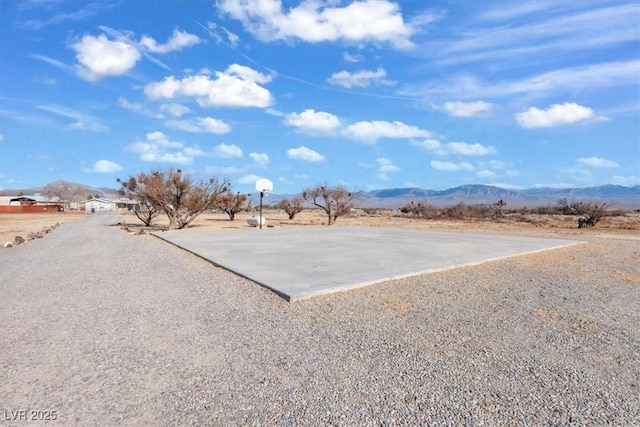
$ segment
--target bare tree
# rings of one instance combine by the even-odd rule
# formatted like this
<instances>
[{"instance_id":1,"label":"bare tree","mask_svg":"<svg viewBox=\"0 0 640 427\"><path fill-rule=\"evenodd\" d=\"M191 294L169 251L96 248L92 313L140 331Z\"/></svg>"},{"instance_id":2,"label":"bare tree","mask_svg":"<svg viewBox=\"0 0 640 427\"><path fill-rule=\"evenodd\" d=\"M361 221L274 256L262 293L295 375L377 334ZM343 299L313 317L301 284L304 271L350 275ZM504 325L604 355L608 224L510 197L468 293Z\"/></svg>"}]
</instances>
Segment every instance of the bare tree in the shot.
<instances>
[{"instance_id":1,"label":"bare tree","mask_svg":"<svg viewBox=\"0 0 640 427\"><path fill-rule=\"evenodd\" d=\"M559 199L558 204L564 214L568 214L578 216L578 228L594 227L607 213L607 208L611 205L604 202L600 204L593 202L568 202L567 199Z\"/></svg>"},{"instance_id":2,"label":"bare tree","mask_svg":"<svg viewBox=\"0 0 640 427\"><path fill-rule=\"evenodd\" d=\"M234 194L229 191L220 196L218 203L218 207L229 216L229 218L232 222L235 218L235 215L240 212L250 209L251 202L248 195L239 193Z\"/></svg>"},{"instance_id":3,"label":"bare tree","mask_svg":"<svg viewBox=\"0 0 640 427\"><path fill-rule=\"evenodd\" d=\"M343 216L351 212L353 208L353 202L361 197L358 192L349 192L342 184L334 187L329 187L326 185L321 185L316 187L304 190L302 197L304 200L322 209L327 214L328 220L328 225L333 225L336 221L338 217Z\"/></svg>"},{"instance_id":4,"label":"bare tree","mask_svg":"<svg viewBox=\"0 0 640 427\"><path fill-rule=\"evenodd\" d=\"M162 212L146 196L140 187L136 178L131 177L128 181L122 181L119 179L116 180L121 184L121 188L117 191L119 195L139 202L139 209L135 209L134 212L140 221L142 221L145 226L151 226L153 221Z\"/></svg>"},{"instance_id":5,"label":"bare tree","mask_svg":"<svg viewBox=\"0 0 640 427\"><path fill-rule=\"evenodd\" d=\"M156 209L165 213L169 219L169 230L174 228L181 229L187 227L195 218L207 209L217 206L221 195L228 191L229 181L226 177L221 182L216 178L212 178L207 181L194 182L188 174L184 174L180 169L170 169L165 171L153 171L149 173L140 173L137 177L133 177L128 181L134 180L134 184L128 184L134 187L140 201L144 200Z\"/></svg>"},{"instance_id":6,"label":"bare tree","mask_svg":"<svg viewBox=\"0 0 640 427\"><path fill-rule=\"evenodd\" d=\"M292 199L283 199L277 204L277 208L284 210L288 214L289 220L294 220L295 215L303 211L304 207L304 200L300 197L296 197Z\"/></svg>"},{"instance_id":7,"label":"bare tree","mask_svg":"<svg viewBox=\"0 0 640 427\"><path fill-rule=\"evenodd\" d=\"M79 185L59 180L46 185L43 189L43 194L50 198L57 197L61 203L65 204L65 209L72 202L77 202L81 201L86 193L86 188Z\"/></svg>"}]
</instances>

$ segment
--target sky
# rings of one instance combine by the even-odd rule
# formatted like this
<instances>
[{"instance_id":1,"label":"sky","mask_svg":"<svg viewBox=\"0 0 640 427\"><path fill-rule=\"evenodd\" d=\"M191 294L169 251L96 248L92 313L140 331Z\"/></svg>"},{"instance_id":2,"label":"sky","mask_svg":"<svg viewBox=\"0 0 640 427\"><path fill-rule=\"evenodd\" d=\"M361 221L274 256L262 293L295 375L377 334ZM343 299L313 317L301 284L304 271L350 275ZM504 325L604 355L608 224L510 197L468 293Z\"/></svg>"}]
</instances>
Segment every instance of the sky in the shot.
<instances>
[{"instance_id":1,"label":"sky","mask_svg":"<svg viewBox=\"0 0 640 427\"><path fill-rule=\"evenodd\" d=\"M228 177L235 191L252 192L258 179L271 179L275 193L292 194L320 184L341 185L358 191L406 187L440 190L467 184L494 185L510 189L640 184L640 1L614 0L476 1L454 0L292 0L96 0L91 2L54 0L0 0L0 189L30 188L61 180L97 187L119 188L117 180L156 170L181 169L195 180Z\"/></svg>"}]
</instances>

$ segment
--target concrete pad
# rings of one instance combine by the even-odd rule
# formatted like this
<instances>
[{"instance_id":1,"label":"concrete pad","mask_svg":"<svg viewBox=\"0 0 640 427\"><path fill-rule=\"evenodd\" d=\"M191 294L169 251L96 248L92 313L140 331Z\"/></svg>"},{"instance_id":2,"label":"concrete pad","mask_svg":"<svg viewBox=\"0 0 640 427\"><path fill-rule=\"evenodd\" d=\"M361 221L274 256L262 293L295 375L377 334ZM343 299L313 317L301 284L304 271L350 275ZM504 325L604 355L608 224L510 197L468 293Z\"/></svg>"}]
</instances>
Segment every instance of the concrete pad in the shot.
<instances>
[{"instance_id":1,"label":"concrete pad","mask_svg":"<svg viewBox=\"0 0 640 427\"><path fill-rule=\"evenodd\" d=\"M378 228L352 227L309 227L288 229L276 228L200 231L183 230L158 233L154 235L272 290L290 301L357 288L383 281L477 264L508 257L568 246L581 242L568 240L507 236L502 235L444 232L432 232Z\"/></svg>"}]
</instances>

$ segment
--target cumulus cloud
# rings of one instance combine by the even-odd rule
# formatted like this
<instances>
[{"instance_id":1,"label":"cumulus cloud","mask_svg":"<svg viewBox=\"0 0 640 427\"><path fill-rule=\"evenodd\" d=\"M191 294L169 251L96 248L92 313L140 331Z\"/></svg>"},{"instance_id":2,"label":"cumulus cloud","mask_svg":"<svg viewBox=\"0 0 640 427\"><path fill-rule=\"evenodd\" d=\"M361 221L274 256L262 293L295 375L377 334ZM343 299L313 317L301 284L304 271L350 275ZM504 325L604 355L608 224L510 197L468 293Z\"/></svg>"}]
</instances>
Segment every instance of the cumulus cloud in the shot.
<instances>
[{"instance_id":1,"label":"cumulus cloud","mask_svg":"<svg viewBox=\"0 0 640 427\"><path fill-rule=\"evenodd\" d=\"M562 104L554 104L546 110L542 110L535 107L531 107L526 111L516 114L516 119L519 125L524 128L554 127L559 126L568 125L596 118L592 109L575 103L566 102Z\"/></svg>"},{"instance_id":2,"label":"cumulus cloud","mask_svg":"<svg viewBox=\"0 0 640 427\"><path fill-rule=\"evenodd\" d=\"M618 168L619 164L613 161L598 157L590 157L586 158L579 158L575 160L580 165L592 168Z\"/></svg>"},{"instance_id":3,"label":"cumulus cloud","mask_svg":"<svg viewBox=\"0 0 640 427\"><path fill-rule=\"evenodd\" d=\"M205 132L217 134L224 134L231 131L231 127L223 121L209 117L200 117L187 120L169 120L164 123L167 127L172 129L195 133L200 133Z\"/></svg>"},{"instance_id":4,"label":"cumulus cloud","mask_svg":"<svg viewBox=\"0 0 640 427\"><path fill-rule=\"evenodd\" d=\"M385 85L390 86L395 84L395 82L384 79L387 75L386 71L380 66L376 71L366 70L362 70L352 73L348 71L341 71L332 75L326 80L330 84L340 86L350 89L354 87L367 87L371 85Z\"/></svg>"},{"instance_id":5,"label":"cumulus cloud","mask_svg":"<svg viewBox=\"0 0 640 427\"><path fill-rule=\"evenodd\" d=\"M271 82L272 76L263 74L248 67L232 63L224 72L216 71L214 80L207 74L200 74L179 79L170 76L159 82L152 82L145 87L144 92L151 99L172 99L179 96L194 97L200 106L205 107L254 107L265 108L270 106L273 102L272 94L259 84Z\"/></svg>"},{"instance_id":6,"label":"cumulus cloud","mask_svg":"<svg viewBox=\"0 0 640 427\"><path fill-rule=\"evenodd\" d=\"M459 117L472 117L486 114L491 112L493 105L484 101L466 102L457 101L455 102L446 102L440 106L438 105L433 105L434 108L441 110L452 116Z\"/></svg>"},{"instance_id":7,"label":"cumulus cloud","mask_svg":"<svg viewBox=\"0 0 640 427\"><path fill-rule=\"evenodd\" d=\"M427 139L420 141L412 141L411 144L425 149L434 154L443 155L481 156L498 153L497 152L496 148L492 146L487 146L477 143L454 142L443 144L438 139Z\"/></svg>"},{"instance_id":8,"label":"cumulus cloud","mask_svg":"<svg viewBox=\"0 0 640 427\"><path fill-rule=\"evenodd\" d=\"M374 142L381 138L402 139L408 138L427 137L432 137L432 132L413 126L411 126L399 121L390 122L386 121L361 121L348 126L343 130L343 134L347 137L365 142Z\"/></svg>"},{"instance_id":9,"label":"cumulus cloud","mask_svg":"<svg viewBox=\"0 0 640 427\"><path fill-rule=\"evenodd\" d=\"M157 131L146 134L146 140L140 141L136 141L125 147L125 151L139 154L142 161L149 162L187 164L192 164L195 157L203 155L205 153L197 147L185 147L182 142L173 141L161 132Z\"/></svg>"},{"instance_id":10,"label":"cumulus cloud","mask_svg":"<svg viewBox=\"0 0 640 427\"><path fill-rule=\"evenodd\" d=\"M235 145L220 144L215 146L213 152L215 157L224 158L241 158L243 155L242 151L239 147Z\"/></svg>"},{"instance_id":11,"label":"cumulus cloud","mask_svg":"<svg viewBox=\"0 0 640 427\"><path fill-rule=\"evenodd\" d=\"M320 133L331 133L341 126L340 119L336 116L326 112L317 112L312 109L307 109L300 113L290 113L285 116L284 121L286 125L295 127L303 132L315 134Z\"/></svg>"},{"instance_id":12,"label":"cumulus cloud","mask_svg":"<svg viewBox=\"0 0 640 427\"><path fill-rule=\"evenodd\" d=\"M100 160L96 162L90 167L83 167L82 170L83 172L92 173L115 173L120 172L124 169L118 164L108 160Z\"/></svg>"},{"instance_id":13,"label":"cumulus cloud","mask_svg":"<svg viewBox=\"0 0 640 427\"><path fill-rule=\"evenodd\" d=\"M249 156L256 164L264 168L268 167L269 161L269 156L265 153L257 153L253 152L249 154Z\"/></svg>"},{"instance_id":14,"label":"cumulus cloud","mask_svg":"<svg viewBox=\"0 0 640 427\"><path fill-rule=\"evenodd\" d=\"M76 52L77 63L76 68L80 77L89 81L96 81L105 77L123 75L132 70L140 59L143 53L149 52L162 54L182 49L202 42L200 38L176 28L166 44L159 44L149 36L145 35L138 41L134 40L134 35L130 32L121 32L105 26L101 26L102 33L97 36L84 35L69 46ZM168 70L168 67L160 61L147 55L151 61ZM49 62L56 61L45 57L38 58Z\"/></svg>"},{"instance_id":15,"label":"cumulus cloud","mask_svg":"<svg viewBox=\"0 0 640 427\"><path fill-rule=\"evenodd\" d=\"M124 41L113 41L108 39L103 33L96 37L89 35L85 35L70 47L75 50L78 63L77 67L80 77L89 81L96 81L106 76L119 75L125 74L134 68L141 56L136 46Z\"/></svg>"},{"instance_id":16,"label":"cumulus cloud","mask_svg":"<svg viewBox=\"0 0 640 427\"><path fill-rule=\"evenodd\" d=\"M292 159L303 160L311 162L321 162L326 158L320 154L315 151L304 146L301 146L297 148L292 148L287 150L287 156Z\"/></svg>"},{"instance_id":17,"label":"cumulus cloud","mask_svg":"<svg viewBox=\"0 0 640 427\"><path fill-rule=\"evenodd\" d=\"M271 1L251 0L247 1L223 0L217 3L218 10L242 22L244 29L263 41L288 40L300 40L311 43L344 40L351 43L370 42L384 42L398 48L412 47L410 39L415 30L403 18L398 4L385 0L368 0L356 1L344 7L337 6L335 2L302 1L299 5L284 12L280 1Z\"/></svg>"},{"instance_id":18,"label":"cumulus cloud","mask_svg":"<svg viewBox=\"0 0 640 427\"><path fill-rule=\"evenodd\" d=\"M466 162L457 163L440 161L433 160L429 163L433 169L441 171L472 171L473 167L470 163Z\"/></svg>"},{"instance_id":19,"label":"cumulus cloud","mask_svg":"<svg viewBox=\"0 0 640 427\"><path fill-rule=\"evenodd\" d=\"M143 35L140 41L140 45L149 51L154 53L158 53L162 54L178 50L200 43L202 40L197 36L178 29L175 29L169 40L164 44L158 44L154 39L147 35Z\"/></svg>"}]
</instances>

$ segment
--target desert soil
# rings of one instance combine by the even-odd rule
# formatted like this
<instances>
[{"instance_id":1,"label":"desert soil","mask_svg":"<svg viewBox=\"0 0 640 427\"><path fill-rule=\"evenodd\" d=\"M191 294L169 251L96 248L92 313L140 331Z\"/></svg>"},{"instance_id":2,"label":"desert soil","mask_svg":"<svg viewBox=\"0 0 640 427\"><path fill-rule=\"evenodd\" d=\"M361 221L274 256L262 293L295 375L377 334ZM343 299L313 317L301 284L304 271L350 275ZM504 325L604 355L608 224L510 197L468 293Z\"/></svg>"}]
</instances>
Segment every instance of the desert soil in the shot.
<instances>
[{"instance_id":1,"label":"desert soil","mask_svg":"<svg viewBox=\"0 0 640 427\"><path fill-rule=\"evenodd\" d=\"M640 425L640 237L635 216L587 230L575 229L575 220L537 218L523 224L505 220L498 222L441 222L410 220L385 215L339 219L337 224L429 228L579 238L584 244L447 271L390 281L352 291L289 303L268 290L145 233L140 236L132 215L100 214L83 216L43 217L12 224L8 217L0 217L3 229L24 233L62 222L51 234L20 246L0 250L0 413L0 424L26 425L21 417L57 417L47 425L268 426L345 425L523 426L536 425L575 426ZM321 226L322 216L310 211L291 222L277 212L266 212L270 226ZM219 214L206 214L194 222L194 228L248 227L244 214L232 223Z\"/></svg>"}]
</instances>

